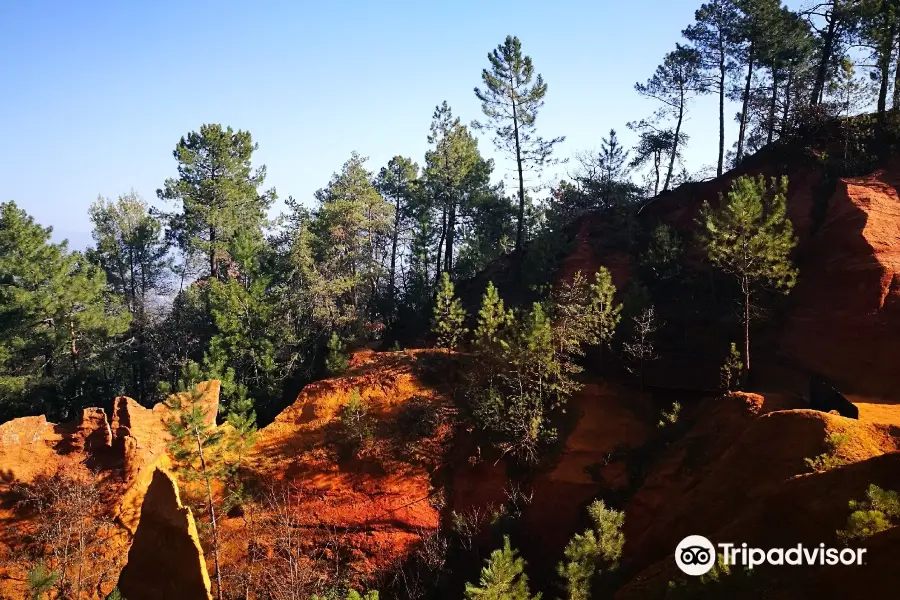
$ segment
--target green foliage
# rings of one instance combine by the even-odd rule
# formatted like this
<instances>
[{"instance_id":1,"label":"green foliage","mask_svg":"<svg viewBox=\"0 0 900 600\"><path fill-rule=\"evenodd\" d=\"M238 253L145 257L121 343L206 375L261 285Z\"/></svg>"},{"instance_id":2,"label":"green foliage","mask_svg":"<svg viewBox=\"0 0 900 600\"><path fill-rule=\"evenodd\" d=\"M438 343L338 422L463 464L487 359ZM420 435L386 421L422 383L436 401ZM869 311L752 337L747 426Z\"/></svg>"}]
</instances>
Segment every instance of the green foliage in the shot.
<instances>
[{"instance_id":1,"label":"green foliage","mask_svg":"<svg viewBox=\"0 0 900 600\"><path fill-rule=\"evenodd\" d=\"M372 421L368 412L368 408L362 400L358 388L354 388L347 403L340 411L339 418L343 434L342 441L351 455L358 455L372 440L374 435Z\"/></svg>"},{"instance_id":2,"label":"green foliage","mask_svg":"<svg viewBox=\"0 0 900 600\"><path fill-rule=\"evenodd\" d=\"M119 298L109 293L104 273L80 253L68 251L66 243L50 243L51 229L41 227L13 202L0 204L0 420L26 413L44 412L53 420L70 418L71 412L96 401L95 393L99 388L108 398L116 394L104 368L113 357L116 338L127 330L131 318Z\"/></svg>"},{"instance_id":3,"label":"green foliage","mask_svg":"<svg viewBox=\"0 0 900 600\"><path fill-rule=\"evenodd\" d=\"M395 156L379 172L375 185L376 189L385 197L393 201L393 221L390 233L390 264L388 272L387 311L390 317L395 317L397 298L397 281L399 252L402 252L401 237L410 228L416 196L420 194L420 183L418 179L418 165L410 159L402 156Z\"/></svg>"},{"instance_id":4,"label":"green foliage","mask_svg":"<svg viewBox=\"0 0 900 600\"><path fill-rule=\"evenodd\" d=\"M110 594L106 596L106 600L126 600L121 594L121 593L118 588L115 588Z\"/></svg>"},{"instance_id":5,"label":"green foliage","mask_svg":"<svg viewBox=\"0 0 900 600\"><path fill-rule=\"evenodd\" d=\"M59 572L49 569L43 562L39 562L27 572L27 581L29 592L33 600L40 600L45 594L49 594L53 589L59 578Z\"/></svg>"},{"instance_id":6,"label":"green foliage","mask_svg":"<svg viewBox=\"0 0 900 600\"><path fill-rule=\"evenodd\" d=\"M616 568L621 557L624 544L624 536L621 530L624 524L624 512L608 509L602 500L596 500L588 508L593 527L575 535L569 542L564 552L565 560L558 565L557 570L558 575L563 578L568 600L588 600L591 596L591 583L600 567L612 570Z\"/></svg>"},{"instance_id":7,"label":"green foliage","mask_svg":"<svg viewBox=\"0 0 900 600\"><path fill-rule=\"evenodd\" d=\"M507 232L505 220L508 211L498 190L489 184L494 162L483 159L479 151L477 140L453 113L448 104L444 102L435 109L428 142L433 146L425 155L424 189L425 193L422 209L428 211L440 224L440 235L436 250L438 262L436 270L451 273L456 279L462 267L471 275L485 266L489 260L499 255L506 242L502 241ZM467 231L463 252L458 252L459 236ZM457 265L457 253L463 264Z\"/></svg>"},{"instance_id":8,"label":"green foliage","mask_svg":"<svg viewBox=\"0 0 900 600\"><path fill-rule=\"evenodd\" d=\"M114 203L111 199L98 198L88 211L93 225L94 248L88 250L87 257L104 271L109 291L121 298L131 317L129 333L133 343L122 346L117 357L124 367L122 377L128 394L144 404L149 403L160 376L161 369L156 356L161 348L153 328L153 301L156 296L170 290L171 266L168 256L169 245L162 235L162 222L150 213L147 204L135 193L120 196Z\"/></svg>"},{"instance_id":9,"label":"green foliage","mask_svg":"<svg viewBox=\"0 0 900 600\"><path fill-rule=\"evenodd\" d=\"M437 294L433 315L433 325L432 330L437 339L437 346L451 350L456 350L467 332L463 325L465 320L466 314L459 299L454 296L454 287L447 272L442 273L441 284Z\"/></svg>"},{"instance_id":10,"label":"green foliage","mask_svg":"<svg viewBox=\"0 0 900 600\"><path fill-rule=\"evenodd\" d=\"M532 596L529 589L527 576L524 571L525 561L519 557L517 551L511 547L509 537L504 535L503 547L492 552L486 566L482 568L478 585L467 583L465 587L465 600L540 600L541 594Z\"/></svg>"},{"instance_id":11,"label":"green foliage","mask_svg":"<svg viewBox=\"0 0 900 600\"><path fill-rule=\"evenodd\" d=\"M534 303L529 311L516 314L506 310L494 286L489 284L483 297L473 344L478 359L468 382L468 395L474 420L500 450L526 462L537 462L540 447L555 440L556 432L550 423L550 413L562 407L568 398L579 386L572 376L582 370L576 361L584 352L584 346L608 343L618 320L621 306L613 303L614 287L607 271L601 268L592 284L579 272L572 280L559 286L552 292L547 304Z\"/></svg>"},{"instance_id":12,"label":"green foliage","mask_svg":"<svg viewBox=\"0 0 900 600\"><path fill-rule=\"evenodd\" d=\"M679 146L684 140L681 129L687 108L687 102L690 94L704 89L705 85L700 73L701 64L701 54L695 49L676 44L676 49L666 55L662 64L658 66L652 77L644 84L635 84L635 89L640 95L660 101L662 107L657 111L656 120L674 118L676 122L675 130L668 139L671 143L668 167L662 190L668 190L671 182L676 159L679 155Z\"/></svg>"},{"instance_id":13,"label":"green foliage","mask_svg":"<svg viewBox=\"0 0 900 600\"><path fill-rule=\"evenodd\" d=\"M309 252L311 260L307 270L315 272L318 310L326 319L325 327L346 331L354 326L359 327L377 315L377 287L386 274L383 265L390 252L392 224L394 220L394 208L378 192L372 182L373 177L365 167L367 158L353 152L341 171L333 175L327 187L316 192L318 207L314 219L309 222Z\"/></svg>"},{"instance_id":14,"label":"green foliage","mask_svg":"<svg viewBox=\"0 0 900 600\"><path fill-rule=\"evenodd\" d=\"M739 378L743 368L740 352L737 348L736 343L732 342L728 353L720 369L720 381L722 389L726 391L731 391L739 382Z\"/></svg>"},{"instance_id":15,"label":"green foliage","mask_svg":"<svg viewBox=\"0 0 900 600\"><path fill-rule=\"evenodd\" d=\"M871 483L868 488L866 494L866 500L860 501L850 500L849 505L851 513L847 520L846 528L837 532L838 537L846 543L856 540L864 539L895 526L900 522L900 496L897 491L885 490Z\"/></svg>"},{"instance_id":16,"label":"green foliage","mask_svg":"<svg viewBox=\"0 0 900 600\"><path fill-rule=\"evenodd\" d=\"M813 458L805 458L804 461L814 472L824 472L838 467L844 465L846 461L837 455L837 451L848 441L849 435L845 433L839 433L835 432L830 434L826 439L826 443L828 451Z\"/></svg>"},{"instance_id":17,"label":"green foliage","mask_svg":"<svg viewBox=\"0 0 900 600\"><path fill-rule=\"evenodd\" d=\"M672 228L665 224L660 224L653 232L648 248L640 257L640 267L645 272L644 279L652 282L657 286L663 286L678 280L682 272L683 246L681 238Z\"/></svg>"},{"instance_id":18,"label":"green foliage","mask_svg":"<svg viewBox=\"0 0 900 600\"><path fill-rule=\"evenodd\" d=\"M477 324L474 334L473 344L476 349L489 355L497 355L503 349L505 330L514 324L514 316L512 312L504 309L504 304L492 282L489 281L483 296L477 319Z\"/></svg>"},{"instance_id":19,"label":"green foliage","mask_svg":"<svg viewBox=\"0 0 900 600\"><path fill-rule=\"evenodd\" d=\"M595 274L593 283L589 283L586 277L578 270L571 281L564 282L552 291L550 301L550 311L554 326L554 343L555 353L567 372L576 373L582 370L573 363L576 358L584 355L584 346L608 346L621 318L622 305L614 303L615 287L608 269L601 266Z\"/></svg>"},{"instance_id":20,"label":"green foliage","mask_svg":"<svg viewBox=\"0 0 900 600\"><path fill-rule=\"evenodd\" d=\"M207 303L216 333L210 340L203 361L209 377L223 380L222 401L226 411L242 396L249 396L271 403L280 398L280 384L291 371L299 357L295 348L296 338L283 311L281 289L274 289L270 276L255 275L257 267L250 267L249 261L242 275L222 281L211 280L207 292Z\"/></svg>"},{"instance_id":21,"label":"green foliage","mask_svg":"<svg viewBox=\"0 0 900 600\"><path fill-rule=\"evenodd\" d=\"M218 278L223 266L229 263L231 244L239 231L259 231L265 220L267 211L276 197L274 190L259 192L267 172L263 165L254 171L251 166L252 153L259 147L252 140L251 133L215 124L204 124L199 130L182 137L173 153L178 163L179 178L169 178L157 193L160 199L181 204L181 211L168 215L171 235L186 257L198 252L205 256L209 277Z\"/></svg>"},{"instance_id":22,"label":"green foliage","mask_svg":"<svg viewBox=\"0 0 900 600\"><path fill-rule=\"evenodd\" d=\"M491 67L482 71L483 89L475 87L475 95L482 104L482 110L489 122L475 125L479 129L492 131L497 148L512 157L517 162L519 206L515 249L519 252L523 251L525 238L525 199L524 172L528 170L538 170L551 163L554 146L563 141L564 137L545 140L535 133L537 115L547 91L547 86L540 74L535 76L531 58L522 54L521 42L517 37L507 36L504 42L487 55Z\"/></svg>"},{"instance_id":23,"label":"green foliage","mask_svg":"<svg viewBox=\"0 0 900 600\"><path fill-rule=\"evenodd\" d=\"M325 363L326 371L330 376L337 376L343 374L349 366L349 358L346 352L343 344L337 332L332 332L327 345L327 354Z\"/></svg>"},{"instance_id":24,"label":"green foliage","mask_svg":"<svg viewBox=\"0 0 900 600\"><path fill-rule=\"evenodd\" d=\"M737 31L739 27L740 13L733 0L714 0L702 5L695 13L695 22L683 31L683 35L693 46L698 53L700 74L706 88L717 95L720 101L719 122L719 138L716 175L721 175L724 167L725 149L724 131L725 125L724 101L728 91L730 76L736 66L733 58L739 51Z\"/></svg>"},{"instance_id":25,"label":"green foliage","mask_svg":"<svg viewBox=\"0 0 900 600\"><path fill-rule=\"evenodd\" d=\"M682 406L677 402L673 402L673 403L668 411L662 410L660 419L657 424L657 428L663 429L675 424L676 424L679 418Z\"/></svg>"},{"instance_id":26,"label":"green foliage","mask_svg":"<svg viewBox=\"0 0 900 600\"><path fill-rule=\"evenodd\" d=\"M744 311L745 338L744 367L750 371L750 345L749 328L753 295L761 288L769 288L787 293L796 282L797 272L790 259L790 254L797 243L790 220L786 216L787 177L772 180L769 186L761 174L757 177L741 176L734 180L727 199L721 198L719 210L713 210L707 202L702 206L700 220L700 236L712 264L736 279L741 288Z\"/></svg>"}]
</instances>

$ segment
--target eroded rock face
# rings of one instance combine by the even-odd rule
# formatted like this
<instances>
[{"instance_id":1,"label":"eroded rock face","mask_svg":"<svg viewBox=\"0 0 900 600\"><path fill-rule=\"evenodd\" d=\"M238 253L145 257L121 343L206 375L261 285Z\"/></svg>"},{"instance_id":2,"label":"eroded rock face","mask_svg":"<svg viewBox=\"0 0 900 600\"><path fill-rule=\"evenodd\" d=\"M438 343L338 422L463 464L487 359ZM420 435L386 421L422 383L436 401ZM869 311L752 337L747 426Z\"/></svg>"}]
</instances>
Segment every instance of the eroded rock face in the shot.
<instances>
[{"instance_id":1,"label":"eroded rock face","mask_svg":"<svg viewBox=\"0 0 900 600\"><path fill-rule=\"evenodd\" d=\"M296 515L306 534L302 543L311 555L326 544L328 531L344 531L341 540L352 557L349 566L353 577L363 578L402 559L422 538L438 529L440 517L435 500L437 490L433 486L432 477L442 461L452 432L448 424L440 425L429 435L406 441L396 429L395 421L410 401L432 406L438 413L448 400L420 379L416 369L417 360L442 359L438 351L417 350L398 352L361 352L354 355L348 372L343 376L308 384L300 393L296 401L260 432L249 461L264 487L271 484L292 486L301 491L296 497ZM341 409L347 404L356 389L375 425L376 432L367 450L356 457L339 456L336 422ZM243 527L242 519L228 519L223 524L224 528ZM414 459L405 455L414 452Z\"/></svg>"},{"instance_id":2,"label":"eroded rock face","mask_svg":"<svg viewBox=\"0 0 900 600\"><path fill-rule=\"evenodd\" d=\"M887 426L806 409L791 409L792 396L736 394L703 404L696 422L684 437L671 445L649 474L626 508L624 568L633 579L616 594L617 600L657 597L664 591L668 582L682 579L671 556L678 542L688 535L704 535L715 542L736 541L763 548L787 547L802 543L810 547L821 543L838 546L835 531L847 522L849 500L863 498L868 485L874 483L886 489L900 488L900 454ZM831 451L843 462L841 467L814 473L804 460ZM834 433L845 437L840 447L832 451L825 441ZM793 574L792 579L803 582L809 573ZM728 596L736 598L756 598L753 594Z\"/></svg>"},{"instance_id":3,"label":"eroded rock face","mask_svg":"<svg viewBox=\"0 0 900 600\"><path fill-rule=\"evenodd\" d=\"M104 410L99 408L86 408L74 422L63 424L49 423L44 416L19 418L0 425L0 561L0 598L29 598L20 565L10 562L17 571L13 574L2 562L17 550L21 550L22 536L36 526L36 516L16 508L20 495L17 487L30 485L43 476L49 477L56 473L83 478L96 478L105 510L117 523L116 533L106 541L100 560L106 564L110 554L125 554L138 527L145 495L153 480L156 469L169 466L168 446L171 439L166 424L171 417L171 410L163 402L148 410L126 396L115 400L111 425ZM209 421L214 423L218 406L219 381L200 383L199 388ZM111 588L99 590L98 594L108 594Z\"/></svg>"},{"instance_id":4,"label":"eroded rock face","mask_svg":"<svg viewBox=\"0 0 900 600\"><path fill-rule=\"evenodd\" d=\"M151 481L143 499L140 518L128 556L128 561L120 576L118 586L124 597L130 600L184 600L211 599L210 582L192 511L182 504L177 485L172 476L162 469L157 468L152 471Z\"/></svg>"},{"instance_id":5,"label":"eroded rock face","mask_svg":"<svg viewBox=\"0 0 900 600\"><path fill-rule=\"evenodd\" d=\"M825 220L799 259L800 277L790 299L792 307L780 343L782 354L795 358L804 367L823 374L853 393L892 396L900 389L900 370L896 365L896 358L900 353L900 200L896 186L900 185L900 160L886 168L864 177L841 180L829 201Z\"/></svg>"}]
</instances>

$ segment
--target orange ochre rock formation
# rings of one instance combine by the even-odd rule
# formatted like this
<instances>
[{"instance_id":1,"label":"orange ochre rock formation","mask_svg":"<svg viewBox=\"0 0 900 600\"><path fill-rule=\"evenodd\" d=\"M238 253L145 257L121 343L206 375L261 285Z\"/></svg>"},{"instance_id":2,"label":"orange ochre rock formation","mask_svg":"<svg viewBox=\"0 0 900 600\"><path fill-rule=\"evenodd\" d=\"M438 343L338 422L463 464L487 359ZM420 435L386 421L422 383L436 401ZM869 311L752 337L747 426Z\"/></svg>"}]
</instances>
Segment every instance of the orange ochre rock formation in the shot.
<instances>
[{"instance_id":1,"label":"orange ochre rock formation","mask_svg":"<svg viewBox=\"0 0 900 600\"><path fill-rule=\"evenodd\" d=\"M632 390L600 382L589 367L585 374L587 385L572 401L570 411L577 417L554 463L531 478L532 502L523 512L523 553L547 584L567 538L585 524L584 506L599 494L624 498L626 544L618 576L618 599L665 597L667 583L681 579L671 555L677 543L689 533L764 547L837 544L835 531L846 524L849 501L862 499L869 484L900 491L900 370L896 366L900 348L900 196L900 161L866 176L839 180L822 196L821 173L811 167L790 173L788 211L801 242L795 254L801 275L789 298L785 317L768 335L773 353L763 358L823 374L839 384L861 411L859 421L807 409L807 401L793 393L733 394L686 407L683 433L655 453L634 490L629 455L655 437L656 409ZM418 541L440 528L441 510L503 502L509 481L503 464L467 460L476 450L464 433L454 441L452 419L439 420L436 430L411 442L396 426L408 407L426 405L441 415L455 410L446 394L426 382L421 365L447 359L440 351L357 352L346 375L306 385L294 403L261 430L242 467L260 490L294 489L292 525L302 529L301 550L330 547L335 532L341 532L342 558L352 577L363 580L401 560ZM86 409L73 424L56 425L41 417L26 417L0 425L0 598L28 598L25 573L16 561L18 546L37 521L17 508L20 487L58 470L97 477L119 532L106 543L107 553L127 558L127 566L97 589L97 598L118 582L129 599L210 597L209 547L205 513L188 507L189 486L180 488L168 454L167 407L161 404L147 410L128 398L117 398L110 421L101 409ZM895 528L866 540L868 559L863 568L783 570L767 582L774 598L852 598L894 594L900 587L900 571L894 567L900 534ZM658 197L641 214L689 232L703 200L714 201L734 177L748 171L776 175L756 163L709 182L687 185ZM627 254L603 254L592 241L603 227L589 214L578 224L575 251L562 265L561 278L607 266L621 291L632 270ZM236 572L248 554L271 555L273 542L265 532L248 532L250 518L237 512L221 516L222 572ZM356 390L373 420L371 439L357 456L341 456L340 412ZM814 473L804 460L830 451L827 440L836 433L845 441L834 451L842 465ZM218 382L208 382L203 389L211 420L218 410Z\"/></svg>"}]
</instances>

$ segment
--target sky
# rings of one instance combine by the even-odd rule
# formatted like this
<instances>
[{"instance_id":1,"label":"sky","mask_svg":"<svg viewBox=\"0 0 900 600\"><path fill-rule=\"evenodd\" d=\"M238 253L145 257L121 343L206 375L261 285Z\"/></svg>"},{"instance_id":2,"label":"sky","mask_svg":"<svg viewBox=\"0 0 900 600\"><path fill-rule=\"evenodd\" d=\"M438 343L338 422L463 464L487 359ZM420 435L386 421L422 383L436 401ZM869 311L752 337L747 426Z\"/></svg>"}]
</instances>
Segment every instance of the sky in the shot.
<instances>
[{"instance_id":1,"label":"sky","mask_svg":"<svg viewBox=\"0 0 900 600\"><path fill-rule=\"evenodd\" d=\"M181 137L209 122L250 131L259 146L253 164L267 166L266 187L277 188L276 213L288 195L312 205L314 191L324 186L354 150L369 158L368 168L375 172L397 153L422 163L433 109L445 99L465 124L483 116L472 89L480 84L488 53L509 35L516 35L549 86L537 131L545 137L567 136L557 152L560 159L600 148L600 140L614 127L627 147L635 140L624 124L650 115L658 105L634 92L634 83L648 79L667 51L672 50L701 0L651 0L625 3L618 0L492 2L473 0L449 2L259 0L252 2L182 0L149 2L36 0L27 2L0 1L0 130L0 201L14 200L41 224L54 226L53 240L69 239L72 248L83 249L92 242L87 207L100 195L112 198L132 190L159 207L156 190L177 173L172 151ZM690 172L715 163L718 121L714 97L695 100L684 126L691 139L684 156ZM513 165L495 150L488 134L479 134L482 153L497 160L496 177L508 175ZM544 176L548 181L572 171L572 163ZM736 127L729 121L727 145L733 143Z\"/></svg>"}]
</instances>

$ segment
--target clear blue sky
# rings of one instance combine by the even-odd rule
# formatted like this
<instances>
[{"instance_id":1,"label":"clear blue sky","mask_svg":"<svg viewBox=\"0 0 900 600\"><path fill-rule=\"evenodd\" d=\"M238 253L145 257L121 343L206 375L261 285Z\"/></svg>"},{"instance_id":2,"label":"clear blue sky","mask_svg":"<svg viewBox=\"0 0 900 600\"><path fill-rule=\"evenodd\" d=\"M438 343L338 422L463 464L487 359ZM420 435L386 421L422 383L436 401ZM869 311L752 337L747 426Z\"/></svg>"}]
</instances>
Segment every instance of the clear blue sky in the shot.
<instances>
[{"instance_id":1,"label":"clear blue sky","mask_svg":"<svg viewBox=\"0 0 900 600\"><path fill-rule=\"evenodd\" d=\"M647 78L690 21L700 0L511 2L457 1L453 2L159 1L149 2L47 1L0 2L0 115L4 142L0 147L0 200L13 200L77 249L91 242L87 207L99 195L114 197L133 189L149 201L156 202L155 190L177 172L172 150L181 136L210 121L250 130L260 147L254 162L268 165L268 185L276 187L281 200L290 195L308 202L355 149L369 158L374 172L395 154L408 155L421 164L434 105L446 99L465 123L481 115L473 91L487 62L486 54L509 34L517 35L550 87L538 124L545 136L567 135L560 156L599 147L600 138L612 127L631 145L624 123L649 115L656 106L633 92L633 83ZM686 126L692 140L686 155L690 171L714 162L717 125L714 102L708 98L695 102ZM496 156L489 138L480 143L486 155ZM501 177L508 164L497 165Z\"/></svg>"}]
</instances>

